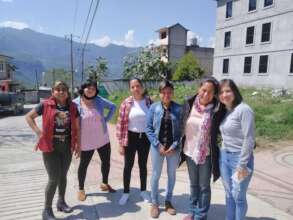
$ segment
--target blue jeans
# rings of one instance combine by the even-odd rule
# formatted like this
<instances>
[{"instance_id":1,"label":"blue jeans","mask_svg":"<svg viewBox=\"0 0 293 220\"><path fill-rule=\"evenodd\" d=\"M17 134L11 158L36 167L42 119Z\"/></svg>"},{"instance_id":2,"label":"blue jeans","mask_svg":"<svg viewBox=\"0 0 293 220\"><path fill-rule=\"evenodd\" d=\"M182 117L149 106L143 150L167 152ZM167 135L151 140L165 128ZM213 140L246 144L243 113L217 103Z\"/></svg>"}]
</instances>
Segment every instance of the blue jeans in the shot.
<instances>
[{"instance_id":1,"label":"blue jeans","mask_svg":"<svg viewBox=\"0 0 293 220\"><path fill-rule=\"evenodd\" d=\"M248 208L246 196L248 186L252 176L252 171L242 182L238 183L232 179L232 176L236 171L240 156L240 152L228 152L222 149L220 155L220 169L222 181L225 189L226 195L226 220L244 220L246 215L247 209ZM252 154L246 167L253 171L254 166L254 158Z\"/></svg>"},{"instance_id":2,"label":"blue jeans","mask_svg":"<svg viewBox=\"0 0 293 220\"><path fill-rule=\"evenodd\" d=\"M190 215L194 217L195 220L206 220L207 218L207 214L210 206L211 196L211 189L210 185L211 173L211 160L210 156L207 157L205 163L200 165L195 164L195 163L188 155L186 158L187 165L190 181L190 212L189 210Z\"/></svg>"},{"instance_id":3,"label":"blue jeans","mask_svg":"<svg viewBox=\"0 0 293 220\"><path fill-rule=\"evenodd\" d=\"M157 205L159 205L159 193L158 191L159 181L161 174L163 164L165 157L167 161L167 171L168 181L165 201L169 201L171 202L173 194L173 191L176 179L176 170L178 166L179 162L179 157L180 153L177 149L174 155L168 156L161 156L158 149L151 147L151 155L152 167L151 188L151 196L152 204Z\"/></svg>"}]
</instances>

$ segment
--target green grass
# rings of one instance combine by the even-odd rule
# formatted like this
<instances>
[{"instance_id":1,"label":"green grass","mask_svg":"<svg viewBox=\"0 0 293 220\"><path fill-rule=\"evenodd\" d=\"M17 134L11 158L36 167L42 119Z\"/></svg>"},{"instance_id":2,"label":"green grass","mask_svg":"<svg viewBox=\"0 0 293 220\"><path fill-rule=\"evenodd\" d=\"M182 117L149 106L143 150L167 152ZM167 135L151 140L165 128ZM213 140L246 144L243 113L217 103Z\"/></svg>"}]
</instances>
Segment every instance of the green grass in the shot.
<instances>
[{"instance_id":1,"label":"green grass","mask_svg":"<svg viewBox=\"0 0 293 220\"><path fill-rule=\"evenodd\" d=\"M250 105L253 109L255 113L256 127L256 131L257 139L263 139L273 141L293 140L293 95L290 96L274 98L271 95L270 90L259 90L252 88L242 88L241 91L245 102ZM175 101L182 103L185 97L195 95L197 88L194 84L194 86L177 85L175 83ZM127 92L118 92L113 95L108 98L113 102L119 107L121 102L130 94L126 91ZM152 98L155 101L159 100L158 91L157 89L153 90L149 90L149 94ZM117 110L112 120L112 123L116 123L118 112ZM255 90L259 93L254 96L251 95Z\"/></svg>"}]
</instances>

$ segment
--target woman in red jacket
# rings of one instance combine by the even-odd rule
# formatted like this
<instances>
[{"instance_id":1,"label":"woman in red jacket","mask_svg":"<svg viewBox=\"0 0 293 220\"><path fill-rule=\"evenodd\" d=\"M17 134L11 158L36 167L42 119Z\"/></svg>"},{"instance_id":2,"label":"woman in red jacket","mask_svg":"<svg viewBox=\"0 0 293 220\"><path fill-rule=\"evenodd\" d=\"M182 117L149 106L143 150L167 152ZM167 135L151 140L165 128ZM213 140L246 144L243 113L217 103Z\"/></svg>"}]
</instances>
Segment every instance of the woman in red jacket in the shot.
<instances>
[{"instance_id":1,"label":"woman in red jacket","mask_svg":"<svg viewBox=\"0 0 293 220\"><path fill-rule=\"evenodd\" d=\"M48 174L48 183L45 192L45 207L42 214L43 220L51 220L55 219L52 209L52 202L57 187L58 185L59 197L57 204L57 210L67 213L72 212L72 208L67 205L65 201L65 195L67 179L67 174L71 161L73 152L79 153L80 140L79 129L79 115L75 104L71 102L68 85L61 81L56 81L52 90L52 95L50 98L39 104L26 115L26 121L39 138L36 150L39 149L43 152L43 159L46 170ZM42 114L42 130L36 125L35 118Z\"/></svg>"}]
</instances>

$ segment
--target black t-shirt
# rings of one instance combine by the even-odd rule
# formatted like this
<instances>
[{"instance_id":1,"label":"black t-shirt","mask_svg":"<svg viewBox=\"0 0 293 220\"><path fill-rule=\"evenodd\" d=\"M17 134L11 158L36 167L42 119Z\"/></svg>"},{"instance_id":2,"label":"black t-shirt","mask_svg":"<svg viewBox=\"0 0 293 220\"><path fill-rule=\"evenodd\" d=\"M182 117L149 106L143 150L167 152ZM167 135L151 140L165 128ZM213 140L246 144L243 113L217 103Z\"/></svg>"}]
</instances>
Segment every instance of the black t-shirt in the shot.
<instances>
[{"instance_id":1,"label":"black t-shirt","mask_svg":"<svg viewBox=\"0 0 293 220\"><path fill-rule=\"evenodd\" d=\"M172 125L172 121L171 116L170 109L164 109L164 113L162 118L161 121L161 125L159 133L159 140L164 147L165 145L165 149L169 148L172 145L173 141L173 134L172 129L173 131Z\"/></svg>"},{"instance_id":2,"label":"black t-shirt","mask_svg":"<svg viewBox=\"0 0 293 220\"><path fill-rule=\"evenodd\" d=\"M69 108L69 105L63 106L62 106L58 104L56 106L57 113L56 114L54 125L54 135L69 135L72 133L70 132L71 126L71 120ZM38 115L42 115L43 113L44 105L42 102L35 107L35 109ZM76 117L78 117L78 111Z\"/></svg>"}]
</instances>

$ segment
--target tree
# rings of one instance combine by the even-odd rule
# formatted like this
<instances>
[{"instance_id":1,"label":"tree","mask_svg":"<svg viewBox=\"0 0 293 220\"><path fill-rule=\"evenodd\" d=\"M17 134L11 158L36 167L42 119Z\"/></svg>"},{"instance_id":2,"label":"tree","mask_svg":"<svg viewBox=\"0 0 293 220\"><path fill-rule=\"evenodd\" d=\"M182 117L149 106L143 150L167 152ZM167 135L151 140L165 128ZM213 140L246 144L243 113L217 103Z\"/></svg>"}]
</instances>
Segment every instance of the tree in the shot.
<instances>
[{"instance_id":1,"label":"tree","mask_svg":"<svg viewBox=\"0 0 293 220\"><path fill-rule=\"evenodd\" d=\"M71 72L65 70L61 68L59 69L53 69L46 72L43 79L43 84L45 84L49 86L53 86L55 80L61 80L65 82L69 85L71 85Z\"/></svg>"},{"instance_id":2,"label":"tree","mask_svg":"<svg viewBox=\"0 0 293 220\"><path fill-rule=\"evenodd\" d=\"M86 73L89 78L98 82L105 78L107 76L108 72L108 64L106 59L102 57L98 57L96 60L96 65L94 66L92 65L87 68Z\"/></svg>"},{"instance_id":3,"label":"tree","mask_svg":"<svg viewBox=\"0 0 293 220\"><path fill-rule=\"evenodd\" d=\"M134 76L144 80L159 80L163 79L167 76L169 71L169 67L168 63L164 63L161 59L158 53L157 54L154 50L146 49L142 49L142 50L137 53L139 54L131 54L124 58L124 66L123 77L127 79L128 79Z\"/></svg>"},{"instance_id":4,"label":"tree","mask_svg":"<svg viewBox=\"0 0 293 220\"><path fill-rule=\"evenodd\" d=\"M189 52L183 56L178 62L176 70L172 78L174 80L186 80L190 81L196 79L201 78L204 73L204 72L199 66L198 62L196 58L192 53L193 52Z\"/></svg>"}]
</instances>

